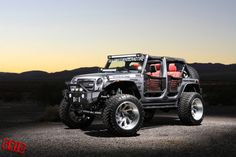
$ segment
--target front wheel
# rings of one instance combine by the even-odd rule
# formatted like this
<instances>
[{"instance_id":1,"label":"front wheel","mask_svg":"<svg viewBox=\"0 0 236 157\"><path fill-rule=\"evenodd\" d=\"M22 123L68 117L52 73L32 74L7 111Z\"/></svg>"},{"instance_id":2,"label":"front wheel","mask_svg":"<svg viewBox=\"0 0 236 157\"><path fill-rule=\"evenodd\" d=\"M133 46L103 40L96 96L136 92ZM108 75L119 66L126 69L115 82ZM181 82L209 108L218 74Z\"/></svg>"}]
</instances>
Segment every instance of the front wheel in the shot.
<instances>
[{"instance_id":1,"label":"front wheel","mask_svg":"<svg viewBox=\"0 0 236 157\"><path fill-rule=\"evenodd\" d=\"M201 124L202 121L204 117L204 103L202 98L200 94L195 92L184 92L181 97L180 100L178 108L178 114L180 119L184 124L189 125L197 125Z\"/></svg>"},{"instance_id":2,"label":"front wheel","mask_svg":"<svg viewBox=\"0 0 236 157\"><path fill-rule=\"evenodd\" d=\"M60 117L63 123L70 128L76 129L77 128L83 129L87 127L93 122L94 118L95 117L91 115L91 116L86 115L80 111L80 106L76 104L72 104L70 103L64 98L61 103L60 105L59 112Z\"/></svg>"},{"instance_id":3,"label":"front wheel","mask_svg":"<svg viewBox=\"0 0 236 157\"><path fill-rule=\"evenodd\" d=\"M106 106L103 112L103 120L105 125L107 126L108 130L115 134L123 136L130 136L135 135L142 125L144 120L144 111L142 106L136 97L126 94L120 94L114 96L110 98L106 101Z\"/></svg>"}]
</instances>

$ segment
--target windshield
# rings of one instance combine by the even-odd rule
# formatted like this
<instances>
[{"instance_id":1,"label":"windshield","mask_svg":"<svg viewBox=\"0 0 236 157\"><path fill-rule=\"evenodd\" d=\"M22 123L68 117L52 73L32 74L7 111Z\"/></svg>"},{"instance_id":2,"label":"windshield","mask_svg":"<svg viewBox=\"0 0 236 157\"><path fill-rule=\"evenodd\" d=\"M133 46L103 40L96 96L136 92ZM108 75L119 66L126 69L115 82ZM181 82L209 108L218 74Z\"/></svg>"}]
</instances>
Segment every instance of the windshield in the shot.
<instances>
[{"instance_id":1,"label":"windshield","mask_svg":"<svg viewBox=\"0 0 236 157\"><path fill-rule=\"evenodd\" d=\"M107 65L106 65L105 69L114 69L118 71L126 71L135 72L139 72L141 71L143 66L144 58L143 56L139 57L132 57L116 58L108 59Z\"/></svg>"}]
</instances>

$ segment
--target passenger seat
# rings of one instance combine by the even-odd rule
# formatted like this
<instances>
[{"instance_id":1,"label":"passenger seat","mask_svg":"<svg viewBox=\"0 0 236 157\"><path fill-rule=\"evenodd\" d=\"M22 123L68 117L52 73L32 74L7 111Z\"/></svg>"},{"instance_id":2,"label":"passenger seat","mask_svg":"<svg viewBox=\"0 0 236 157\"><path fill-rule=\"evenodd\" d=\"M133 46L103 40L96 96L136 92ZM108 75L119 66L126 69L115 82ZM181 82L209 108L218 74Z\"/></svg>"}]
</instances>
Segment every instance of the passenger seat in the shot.
<instances>
[{"instance_id":1,"label":"passenger seat","mask_svg":"<svg viewBox=\"0 0 236 157\"><path fill-rule=\"evenodd\" d=\"M176 67L175 63L171 63L170 65L169 63L168 70L168 76L171 76L175 78L180 78L182 75L183 74L179 71L177 71L177 67Z\"/></svg>"}]
</instances>

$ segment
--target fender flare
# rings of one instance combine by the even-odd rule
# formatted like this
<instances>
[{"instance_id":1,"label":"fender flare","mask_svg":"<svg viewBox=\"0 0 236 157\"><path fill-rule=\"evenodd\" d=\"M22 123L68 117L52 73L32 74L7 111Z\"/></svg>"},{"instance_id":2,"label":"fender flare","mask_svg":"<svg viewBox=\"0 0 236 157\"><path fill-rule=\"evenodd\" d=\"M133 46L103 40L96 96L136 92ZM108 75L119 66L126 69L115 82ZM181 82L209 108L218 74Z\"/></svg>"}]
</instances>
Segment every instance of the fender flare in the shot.
<instances>
[{"instance_id":1,"label":"fender flare","mask_svg":"<svg viewBox=\"0 0 236 157\"><path fill-rule=\"evenodd\" d=\"M181 91L181 96L183 92L191 92L188 90L190 90L194 89L195 91L196 92L197 92L201 94L202 92L199 84L197 83L186 83Z\"/></svg>"},{"instance_id":2,"label":"fender flare","mask_svg":"<svg viewBox=\"0 0 236 157\"><path fill-rule=\"evenodd\" d=\"M115 88L118 87L116 88L120 87L124 89L122 90L128 90L126 89L134 91L134 96L136 96L139 100L141 97L141 95L139 90L136 84L134 84L136 83L132 81L128 81L124 80L125 81L118 81L110 82L104 86L104 91L107 91L115 87Z\"/></svg>"}]
</instances>

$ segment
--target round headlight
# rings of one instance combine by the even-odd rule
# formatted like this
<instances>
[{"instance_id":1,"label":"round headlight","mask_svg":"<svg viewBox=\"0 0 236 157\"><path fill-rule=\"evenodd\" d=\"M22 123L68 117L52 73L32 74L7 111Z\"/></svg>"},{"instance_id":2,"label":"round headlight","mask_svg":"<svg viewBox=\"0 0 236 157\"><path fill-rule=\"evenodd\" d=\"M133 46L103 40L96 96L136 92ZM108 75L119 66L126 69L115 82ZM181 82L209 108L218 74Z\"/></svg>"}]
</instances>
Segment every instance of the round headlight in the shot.
<instances>
[{"instance_id":1,"label":"round headlight","mask_svg":"<svg viewBox=\"0 0 236 157\"><path fill-rule=\"evenodd\" d=\"M101 85L103 81L102 78L98 78L96 82L97 85Z\"/></svg>"}]
</instances>

